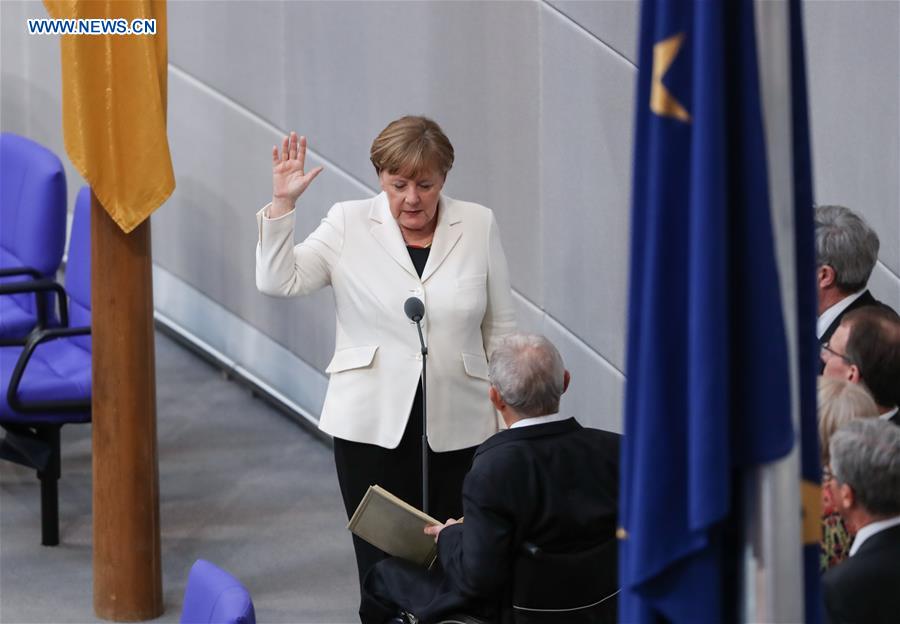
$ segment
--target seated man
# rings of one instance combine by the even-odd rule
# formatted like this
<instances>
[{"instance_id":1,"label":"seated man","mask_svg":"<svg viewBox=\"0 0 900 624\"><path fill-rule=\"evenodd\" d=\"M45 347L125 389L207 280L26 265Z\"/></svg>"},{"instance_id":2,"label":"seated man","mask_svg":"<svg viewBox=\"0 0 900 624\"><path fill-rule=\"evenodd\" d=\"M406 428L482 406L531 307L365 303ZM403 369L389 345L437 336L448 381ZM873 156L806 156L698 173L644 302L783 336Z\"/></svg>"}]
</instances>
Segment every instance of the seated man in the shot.
<instances>
[{"instance_id":1,"label":"seated man","mask_svg":"<svg viewBox=\"0 0 900 624\"><path fill-rule=\"evenodd\" d=\"M848 525L857 527L857 534L849 552L849 558L824 574L823 583L826 612L831 623L896 623L900 617L900 536L900 428L879 419L862 419L853 421L837 431L831 438L830 447L832 477L829 484L838 508Z\"/></svg>"},{"instance_id":2,"label":"seated man","mask_svg":"<svg viewBox=\"0 0 900 624\"><path fill-rule=\"evenodd\" d=\"M531 542L545 551L555 553L576 553L615 538L618 497L619 434L584 428L573 418L558 414L559 401L571 378L557 350L545 337L515 333L505 338L491 356L489 398L510 429L495 434L479 447L463 487L464 523L451 519L443 525L424 529L437 540L439 559L430 572L396 558L380 562L366 577L361 615L365 623L381 623L404 611L425 623L452 612L464 611L490 618L498 617L509 586L512 565L524 542Z\"/></svg>"},{"instance_id":3,"label":"seated man","mask_svg":"<svg viewBox=\"0 0 900 624\"><path fill-rule=\"evenodd\" d=\"M854 310L845 315L828 343L822 347L823 376L840 378L862 385L870 392L878 407L880 418L899 424L898 405L900 401L900 318L892 309L882 305L874 305Z\"/></svg>"}]
</instances>

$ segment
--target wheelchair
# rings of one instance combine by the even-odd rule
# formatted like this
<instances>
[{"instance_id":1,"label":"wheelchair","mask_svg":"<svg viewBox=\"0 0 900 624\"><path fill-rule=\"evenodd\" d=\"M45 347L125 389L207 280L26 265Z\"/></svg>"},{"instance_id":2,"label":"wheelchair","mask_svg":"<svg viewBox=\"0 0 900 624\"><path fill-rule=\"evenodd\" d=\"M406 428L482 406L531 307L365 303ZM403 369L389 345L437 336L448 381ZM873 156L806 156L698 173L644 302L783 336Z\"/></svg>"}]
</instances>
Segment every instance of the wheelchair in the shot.
<instances>
[{"instance_id":1,"label":"wheelchair","mask_svg":"<svg viewBox=\"0 0 900 624\"><path fill-rule=\"evenodd\" d=\"M618 586L618 544L614 538L583 551L568 553L550 553L527 541L514 562L511 580L499 619L489 621L473 615L460 613L439 618L434 624L615 624L617 620ZM409 624L421 624L413 615L403 613L395 622Z\"/></svg>"}]
</instances>

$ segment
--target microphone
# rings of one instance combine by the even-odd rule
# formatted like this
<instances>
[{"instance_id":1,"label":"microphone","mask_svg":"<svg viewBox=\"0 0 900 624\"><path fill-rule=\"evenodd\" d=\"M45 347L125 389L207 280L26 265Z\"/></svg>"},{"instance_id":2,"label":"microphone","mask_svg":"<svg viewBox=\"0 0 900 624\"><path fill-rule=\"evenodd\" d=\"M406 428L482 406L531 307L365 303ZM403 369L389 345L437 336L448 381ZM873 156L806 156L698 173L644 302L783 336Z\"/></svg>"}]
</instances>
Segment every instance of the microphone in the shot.
<instances>
[{"instance_id":1,"label":"microphone","mask_svg":"<svg viewBox=\"0 0 900 624\"><path fill-rule=\"evenodd\" d=\"M404 311L408 318L413 322L417 323L421 321L425 313L424 303L418 297L409 297L404 304Z\"/></svg>"},{"instance_id":2,"label":"microphone","mask_svg":"<svg viewBox=\"0 0 900 624\"><path fill-rule=\"evenodd\" d=\"M427 423L426 378L426 362L428 350L425 344L421 326L421 321L426 313L423 301L416 297L409 297L404 304L404 312L409 319L416 324L420 341L422 366L420 374L420 379L422 398L422 427L421 450L422 490L422 509L425 513L429 513L429 467Z\"/></svg>"}]
</instances>

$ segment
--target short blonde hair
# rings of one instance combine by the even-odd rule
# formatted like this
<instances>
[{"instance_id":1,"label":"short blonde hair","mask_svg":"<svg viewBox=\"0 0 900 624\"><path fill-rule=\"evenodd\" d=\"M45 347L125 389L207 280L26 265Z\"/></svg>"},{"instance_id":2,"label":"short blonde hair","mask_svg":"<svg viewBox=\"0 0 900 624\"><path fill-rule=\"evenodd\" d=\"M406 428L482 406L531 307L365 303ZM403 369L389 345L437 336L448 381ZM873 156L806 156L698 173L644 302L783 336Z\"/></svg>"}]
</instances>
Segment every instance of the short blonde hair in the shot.
<instances>
[{"instance_id":1,"label":"short blonde hair","mask_svg":"<svg viewBox=\"0 0 900 624\"><path fill-rule=\"evenodd\" d=\"M829 445L832 434L850 421L861 418L869 418L878 416L878 409L873 399L867 390L862 386L843 379L818 377L818 428L820 451L823 465L827 465L830 461Z\"/></svg>"},{"instance_id":2,"label":"short blonde hair","mask_svg":"<svg viewBox=\"0 0 900 624\"><path fill-rule=\"evenodd\" d=\"M425 173L433 171L445 176L452 167L454 159L454 150L450 141L436 122L423 116L405 116L392 122L377 136L372 145L370 153L371 160L379 176L383 170L390 174L413 178Z\"/></svg>"}]
</instances>

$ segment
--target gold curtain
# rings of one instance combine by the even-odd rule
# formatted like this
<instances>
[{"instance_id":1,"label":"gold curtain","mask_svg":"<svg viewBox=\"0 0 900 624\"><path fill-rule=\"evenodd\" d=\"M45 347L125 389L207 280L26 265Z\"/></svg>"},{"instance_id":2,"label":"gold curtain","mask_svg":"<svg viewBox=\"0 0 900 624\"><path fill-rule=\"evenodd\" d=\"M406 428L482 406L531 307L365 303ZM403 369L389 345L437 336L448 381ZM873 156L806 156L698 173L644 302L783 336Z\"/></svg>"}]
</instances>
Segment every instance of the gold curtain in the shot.
<instances>
[{"instance_id":1,"label":"gold curtain","mask_svg":"<svg viewBox=\"0 0 900 624\"><path fill-rule=\"evenodd\" d=\"M74 165L91 186L95 195L112 218L126 233L132 231L169 197L175 184L166 131L167 72L166 0L43 0L52 19L125 19L130 26L133 19L156 19L156 34L61 35L63 122L66 151Z\"/></svg>"}]
</instances>

